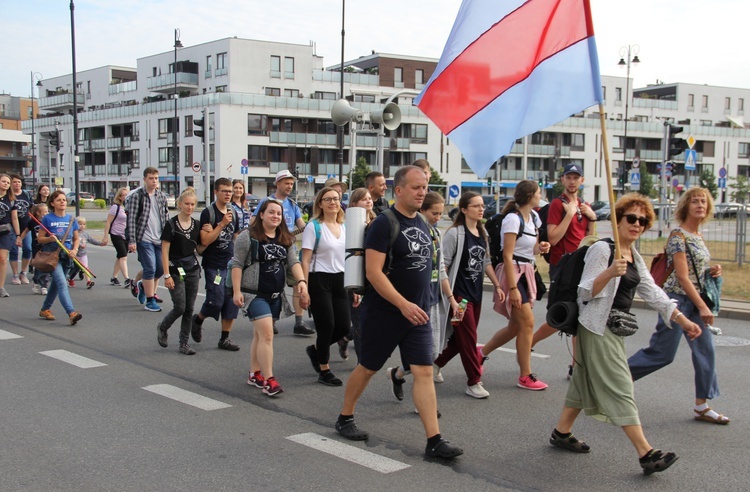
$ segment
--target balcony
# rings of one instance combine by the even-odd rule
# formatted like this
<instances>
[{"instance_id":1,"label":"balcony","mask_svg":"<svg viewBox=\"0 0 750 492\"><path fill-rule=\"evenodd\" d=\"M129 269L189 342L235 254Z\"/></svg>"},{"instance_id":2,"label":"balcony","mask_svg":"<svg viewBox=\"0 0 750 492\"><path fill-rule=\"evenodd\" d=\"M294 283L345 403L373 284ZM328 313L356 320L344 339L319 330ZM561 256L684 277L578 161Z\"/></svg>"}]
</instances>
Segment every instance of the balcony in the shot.
<instances>
[{"instance_id":1,"label":"balcony","mask_svg":"<svg viewBox=\"0 0 750 492\"><path fill-rule=\"evenodd\" d=\"M137 81L131 81L113 84L109 85L108 90L108 95L115 95L119 93L129 92L137 90Z\"/></svg>"},{"instance_id":2,"label":"balcony","mask_svg":"<svg viewBox=\"0 0 750 492\"><path fill-rule=\"evenodd\" d=\"M215 76L217 77L225 75L227 75L228 71L229 70L225 67L223 68L216 68L215 72Z\"/></svg>"},{"instance_id":3,"label":"balcony","mask_svg":"<svg viewBox=\"0 0 750 492\"><path fill-rule=\"evenodd\" d=\"M107 139L107 147L111 149L124 148L129 148L131 144L131 137L125 136L127 137L111 137Z\"/></svg>"},{"instance_id":4,"label":"balcony","mask_svg":"<svg viewBox=\"0 0 750 492\"><path fill-rule=\"evenodd\" d=\"M79 142L84 152L105 150L106 148L107 140L102 138L102 139L83 140Z\"/></svg>"},{"instance_id":5,"label":"balcony","mask_svg":"<svg viewBox=\"0 0 750 492\"><path fill-rule=\"evenodd\" d=\"M147 78L147 89L151 91L166 94L172 94L175 90L175 73L169 73L161 75ZM177 72L177 76L176 87L177 91L189 91L198 89L198 75L193 73ZM218 76L218 68L217 73Z\"/></svg>"},{"instance_id":6,"label":"balcony","mask_svg":"<svg viewBox=\"0 0 750 492\"><path fill-rule=\"evenodd\" d=\"M73 101L74 93L61 93L58 94L40 98L39 101L39 107L41 110L54 111L67 111L73 109ZM85 104L85 95L83 92L79 92L76 97L76 106L83 109Z\"/></svg>"}]
</instances>

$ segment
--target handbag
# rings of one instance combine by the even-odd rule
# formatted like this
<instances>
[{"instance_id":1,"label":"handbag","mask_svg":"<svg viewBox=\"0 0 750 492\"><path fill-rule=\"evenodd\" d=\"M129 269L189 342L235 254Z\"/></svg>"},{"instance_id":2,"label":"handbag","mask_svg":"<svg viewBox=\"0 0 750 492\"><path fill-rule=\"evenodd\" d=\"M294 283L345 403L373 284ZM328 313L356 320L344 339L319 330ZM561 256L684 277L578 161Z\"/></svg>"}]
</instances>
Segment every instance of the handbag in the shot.
<instances>
[{"instance_id":1,"label":"handbag","mask_svg":"<svg viewBox=\"0 0 750 492\"><path fill-rule=\"evenodd\" d=\"M607 322L607 326L613 334L624 337L626 336L630 336L636 333L638 329L637 320L634 314L617 309L611 309Z\"/></svg>"},{"instance_id":2,"label":"handbag","mask_svg":"<svg viewBox=\"0 0 750 492\"><path fill-rule=\"evenodd\" d=\"M708 295L700 279L702 277L698 273L696 266L695 261L689 246L688 246L686 242L686 249L692 265L698 284L699 293L701 298L707 306L709 310L713 310L715 306L714 302Z\"/></svg>"},{"instance_id":3,"label":"handbag","mask_svg":"<svg viewBox=\"0 0 750 492\"><path fill-rule=\"evenodd\" d=\"M650 268L650 272L655 284L659 287L662 288L667 279L674 269L674 265L670 263L666 250L666 243L664 249L664 250L653 258ZM685 242L685 236L679 231L675 231L667 238L667 244L673 235L680 235Z\"/></svg>"},{"instance_id":4,"label":"handbag","mask_svg":"<svg viewBox=\"0 0 750 492\"><path fill-rule=\"evenodd\" d=\"M39 251L32 259L30 263L33 268L43 273L50 273L55 270L59 262L60 247L58 246L54 251ZM73 219L71 218L69 225L61 241L59 242L64 243L65 240L72 227Z\"/></svg>"}]
</instances>

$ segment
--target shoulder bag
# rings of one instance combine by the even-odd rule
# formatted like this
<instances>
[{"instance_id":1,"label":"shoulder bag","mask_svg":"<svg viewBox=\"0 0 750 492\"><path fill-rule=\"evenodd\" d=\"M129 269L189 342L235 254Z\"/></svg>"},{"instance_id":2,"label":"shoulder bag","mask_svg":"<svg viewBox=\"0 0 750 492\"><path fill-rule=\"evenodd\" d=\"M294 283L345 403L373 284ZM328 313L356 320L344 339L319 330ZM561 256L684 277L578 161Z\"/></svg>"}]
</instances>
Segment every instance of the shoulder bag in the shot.
<instances>
[{"instance_id":1,"label":"shoulder bag","mask_svg":"<svg viewBox=\"0 0 750 492\"><path fill-rule=\"evenodd\" d=\"M59 246L52 251L38 251L31 261L31 265L37 270L44 273L50 273L56 269L59 259L60 248ZM74 218L73 220L72 216L69 225L63 237L60 242L63 244L72 226Z\"/></svg>"}]
</instances>

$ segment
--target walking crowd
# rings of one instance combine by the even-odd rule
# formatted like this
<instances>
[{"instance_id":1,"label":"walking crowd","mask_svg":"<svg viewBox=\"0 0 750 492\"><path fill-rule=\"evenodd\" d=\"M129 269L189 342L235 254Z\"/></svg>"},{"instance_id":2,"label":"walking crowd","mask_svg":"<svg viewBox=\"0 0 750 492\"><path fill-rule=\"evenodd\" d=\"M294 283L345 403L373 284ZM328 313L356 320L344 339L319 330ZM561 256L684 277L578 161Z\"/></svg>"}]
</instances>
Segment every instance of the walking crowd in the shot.
<instances>
[{"instance_id":1,"label":"walking crowd","mask_svg":"<svg viewBox=\"0 0 750 492\"><path fill-rule=\"evenodd\" d=\"M21 177L0 174L0 298L10 296L4 285L10 261L13 285L29 284L29 267L42 252L57 252L59 260L50 271L33 270L32 291L45 296L38 316L53 321L52 305L58 297L73 326L83 318L73 305L68 288L88 273L87 243L105 246L111 241L116 253L110 285L128 287L147 312L162 312L156 288L163 277L173 308L155 325L158 346L169 347L169 328L179 320L179 353L197 354L189 342L201 343L208 318L220 323L219 349L233 352L241 349L229 336L240 313L251 321L252 335L248 383L272 398L284 392L273 368L275 324L280 318L295 315L293 334L315 339L304 349L321 385L345 388L335 431L349 440L368 440L369 433L359 428L354 419L356 404L371 380L398 347L401 364L385 370L394 397L403 401L406 377L411 375L413 403L425 430L426 456L453 459L464 452L441 435L435 384L445 381L441 370L458 355L466 376L466 395L480 400L491 396L483 384L485 362L497 348L515 339L519 388L538 392L549 387L531 369L532 346L558 330L543 322L537 332L532 308L545 289L536 270L536 256L549 255L551 278L579 246L588 247L577 287L577 326L567 394L549 441L552 446L578 453L589 453L592 447L571 433L579 412L621 427L634 447L644 474L665 471L678 459L675 453L654 449L645 438L634 396L634 382L673 362L683 333L693 354L696 420L725 425L731 420L707 405L719 395L711 327L719 306L705 292L721 283L721 265L713 264L699 228L713 215L713 201L708 189L692 188L682 195L674 213L679 226L672 231L665 246L668 275L659 285L634 245L655 220L652 201L636 193L624 194L614 205L618 241L593 239L596 216L578 194L584 179L580 165L566 165L561 178L564 193L549 204L545 224L540 217L541 190L535 181L521 181L501 213L498 237L489 237L483 221L485 206L480 194L468 192L461 195L453 224L443 233L436 227L445 210L443 196L427 189L432 170L424 159L400 168L393 177L393 206L386 201L387 182L381 172L367 174L365 187L351 190L349 208L364 208L365 224L348 223L342 201L348 185L331 178L316 195L308 222L290 195L297 179L286 169L275 176L276 191L250 210L245 200L245 182L220 178L214 182L214 199L196 220L192 217L198 198L190 186L176 198L178 213L170 218L165 194L159 190L158 169L145 168L142 186L132 191L122 187L114 193L101 241L86 232L86 219L66 214L66 194L41 185L35 198L23 190ZM630 312L635 293L660 315L649 345L627 358L622 321L635 318ZM364 285L361 290L346 289L347 227L363 226ZM509 321L484 344L478 338L485 278L493 285L492 308ZM345 382L330 371L331 347L337 347L340 358L347 359L352 341L358 363ZM142 270L131 280L127 265L127 253L136 253ZM195 307L201 278L207 295L201 307ZM500 245L497 266L491 263L492 244ZM305 308L311 312L315 330L303 321ZM296 235L301 233L301 247L298 251Z\"/></svg>"}]
</instances>

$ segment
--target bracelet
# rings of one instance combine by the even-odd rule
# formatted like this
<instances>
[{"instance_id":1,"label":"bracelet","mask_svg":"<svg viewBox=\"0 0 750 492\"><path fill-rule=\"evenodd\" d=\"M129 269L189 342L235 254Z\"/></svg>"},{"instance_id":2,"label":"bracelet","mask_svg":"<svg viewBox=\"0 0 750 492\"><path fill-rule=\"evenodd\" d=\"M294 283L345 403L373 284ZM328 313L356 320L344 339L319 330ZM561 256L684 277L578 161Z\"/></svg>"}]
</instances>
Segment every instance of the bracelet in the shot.
<instances>
[{"instance_id":1,"label":"bracelet","mask_svg":"<svg viewBox=\"0 0 750 492\"><path fill-rule=\"evenodd\" d=\"M297 281L295 285L299 285L299 283L304 282L306 285L307 283L307 281L303 279L301 279Z\"/></svg>"},{"instance_id":2,"label":"bracelet","mask_svg":"<svg viewBox=\"0 0 750 492\"><path fill-rule=\"evenodd\" d=\"M501 288L501 285L497 284L499 285L495 285L494 288L496 289Z\"/></svg>"},{"instance_id":3,"label":"bracelet","mask_svg":"<svg viewBox=\"0 0 750 492\"><path fill-rule=\"evenodd\" d=\"M514 287L511 287L507 290L511 291L516 290L519 288L516 286L512 286Z\"/></svg>"},{"instance_id":4,"label":"bracelet","mask_svg":"<svg viewBox=\"0 0 750 492\"><path fill-rule=\"evenodd\" d=\"M451 299L455 297L454 296L452 293L451 295L447 297L447 299Z\"/></svg>"}]
</instances>

